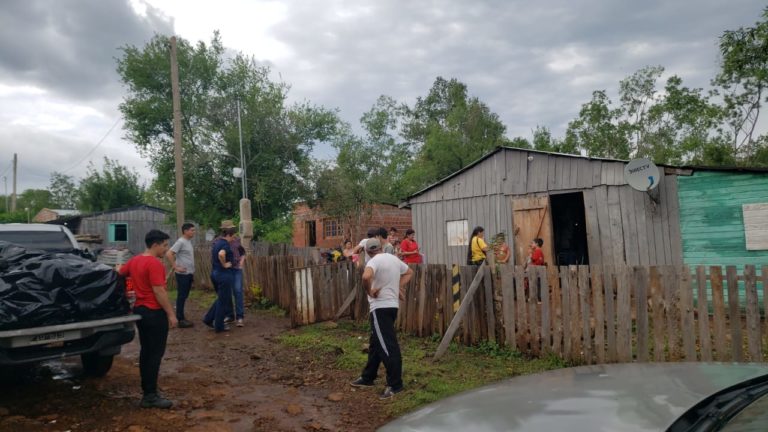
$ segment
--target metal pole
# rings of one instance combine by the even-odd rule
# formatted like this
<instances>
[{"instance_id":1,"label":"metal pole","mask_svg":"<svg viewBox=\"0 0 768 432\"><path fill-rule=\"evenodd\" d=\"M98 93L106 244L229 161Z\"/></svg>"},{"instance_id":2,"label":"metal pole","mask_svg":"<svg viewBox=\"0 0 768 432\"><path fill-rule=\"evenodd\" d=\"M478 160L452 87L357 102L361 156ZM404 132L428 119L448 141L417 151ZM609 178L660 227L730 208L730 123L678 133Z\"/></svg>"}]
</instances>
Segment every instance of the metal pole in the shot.
<instances>
[{"instance_id":1,"label":"metal pole","mask_svg":"<svg viewBox=\"0 0 768 432\"><path fill-rule=\"evenodd\" d=\"M7 185L7 176L3 176L4 186L5 206L5 212L8 213L9 211L9 201Z\"/></svg>"},{"instance_id":2,"label":"metal pole","mask_svg":"<svg viewBox=\"0 0 768 432\"><path fill-rule=\"evenodd\" d=\"M241 101L237 100L237 114L239 135L240 155L240 161L242 173L242 198L245 199L247 198L247 194L246 183L247 185L246 176L246 166L244 158L243 145L242 132L241 123L240 102Z\"/></svg>"},{"instance_id":3,"label":"metal pole","mask_svg":"<svg viewBox=\"0 0 768 432\"><path fill-rule=\"evenodd\" d=\"M18 154L14 153L13 164L13 191L11 199L11 212L16 212L17 200L17 155Z\"/></svg>"}]
</instances>

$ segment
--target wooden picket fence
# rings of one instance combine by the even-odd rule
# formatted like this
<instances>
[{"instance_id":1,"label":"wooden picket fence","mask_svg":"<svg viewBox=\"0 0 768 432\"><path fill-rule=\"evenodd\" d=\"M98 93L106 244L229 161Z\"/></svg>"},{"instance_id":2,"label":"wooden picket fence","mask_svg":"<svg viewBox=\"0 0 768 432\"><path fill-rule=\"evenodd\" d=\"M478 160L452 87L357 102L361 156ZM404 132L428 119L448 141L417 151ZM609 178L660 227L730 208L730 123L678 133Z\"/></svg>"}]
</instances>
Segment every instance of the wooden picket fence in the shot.
<instances>
[{"instance_id":1,"label":"wooden picket fence","mask_svg":"<svg viewBox=\"0 0 768 432\"><path fill-rule=\"evenodd\" d=\"M767 347L768 325L764 318L768 305L768 266L763 267L759 276L754 266L746 266L740 275L735 267L671 267L620 267L576 266L555 268L499 266L497 272L484 265L483 284L476 293L456 338L466 344L493 341L533 355L552 353L578 363L596 363L638 361L763 361ZM347 295L354 291L354 300L346 313L354 319L367 320L368 305L360 283L361 270L347 263L293 269L293 301L290 308L293 325L300 325L333 319ZM451 267L440 265L413 265L414 276L406 288L406 301L401 303L397 326L402 331L419 336L443 335L454 317L454 309ZM466 302L466 293L478 267L460 266L458 277L460 281L459 302Z\"/></svg>"}]
</instances>

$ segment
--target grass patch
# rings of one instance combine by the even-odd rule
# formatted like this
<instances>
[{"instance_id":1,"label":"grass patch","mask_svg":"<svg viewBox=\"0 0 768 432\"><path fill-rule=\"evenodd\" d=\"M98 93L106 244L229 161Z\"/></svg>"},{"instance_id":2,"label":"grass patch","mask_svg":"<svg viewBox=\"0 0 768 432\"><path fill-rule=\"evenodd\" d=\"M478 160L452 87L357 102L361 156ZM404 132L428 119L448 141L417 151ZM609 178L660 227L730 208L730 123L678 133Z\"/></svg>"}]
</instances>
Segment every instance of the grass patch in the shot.
<instances>
[{"instance_id":1,"label":"grass patch","mask_svg":"<svg viewBox=\"0 0 768 432\"><path fill-rule=\"evenodd\" d=\"M431 361L439 343L439 337L420 338L399 334L399 340L403 357L403 375L406 391L387 406L390 415L399 416L420 406L460 392L510 377L566 367L567 363L555 356L540 358L529 358L517 352L488 342L472 347L452 343L447 354L437 363ZM369 338L369 327L367 323L356 324L350 321L341 321L338 326L328 323L311 325L280 336L279 341L287 346L324 355L332 359L333 366L340 370L350 371L350 381L363 369L368 356L362 350ZM381 388L384 376L379 377Z\"/></svg>"},{"instance_id":2,"label":"grass patch","mask_svg":"<svg viewBox=\"0 0 768 432\"><path fill-rule=\"evenodd\" d=\"M188 300L189 302L191 300L203 307L207 308L211 306L216 300L216 296L215 292L194 287L190 292ZM174 306L178 295L176 288L168 288L167 291L170 302L171 302Z\"/></svg>"}]
</instances>

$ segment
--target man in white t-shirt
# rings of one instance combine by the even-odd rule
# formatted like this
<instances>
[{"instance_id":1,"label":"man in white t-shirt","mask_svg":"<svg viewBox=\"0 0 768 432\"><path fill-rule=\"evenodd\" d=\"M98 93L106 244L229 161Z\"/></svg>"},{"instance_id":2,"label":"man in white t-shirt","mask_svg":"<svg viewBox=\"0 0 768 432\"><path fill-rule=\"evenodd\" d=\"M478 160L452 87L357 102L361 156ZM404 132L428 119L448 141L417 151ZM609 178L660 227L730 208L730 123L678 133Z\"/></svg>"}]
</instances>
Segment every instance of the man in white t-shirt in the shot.
<instances>
[{"instance_id":1,"label":"man in white t-shirt","mask_svg":"<svg viewBox=\"0 0 768 432\"><path fill-rule=\"evenodd\" d=\"M179 328L188 328L193 327L193 323L185 318L185 303L190 293L193 283L195 267L194 254L194 250L191 240L195 237L196 229L194 224L185 222L182 226L182 235L166 253L166 257L170 263L175 274L177 287L176 314Z\"/></svg>"},{"instance_id":2,"label":"man in white t-shirt","mask_svg":"<svg viewBox=\"0 0 768 432\"><path fill-rule=\"evenodd\" d=\"M360 377L350 384L356 387L368 387L373 386L378 373L379 365L383 362L385 366L387 375L387 385L380 397L384 399L390 398L403 389L402 374L402 358L396 335L395 326L400 300L404 300L404 287L412 277L413 271L404 263L394 255L383 253L380 241L374 237L366 240L365 251L372 257L366 265L363 275L363 285L367 293L370 307L370 317L371 333L367 363Z\"/></svg>"}]
</instances>

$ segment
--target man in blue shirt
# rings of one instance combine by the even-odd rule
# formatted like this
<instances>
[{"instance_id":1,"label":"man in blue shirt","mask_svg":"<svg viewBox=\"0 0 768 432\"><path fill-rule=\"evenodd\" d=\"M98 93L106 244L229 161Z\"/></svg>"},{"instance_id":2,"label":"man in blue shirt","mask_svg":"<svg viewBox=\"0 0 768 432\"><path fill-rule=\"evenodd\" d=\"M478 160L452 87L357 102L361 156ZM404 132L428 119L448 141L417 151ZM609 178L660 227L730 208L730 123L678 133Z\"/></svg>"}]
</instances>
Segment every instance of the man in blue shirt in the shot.
<instances>
[{"instance_id":1,"label":"man in blue shirt","mask_svg":"<svg viewBox=\"0 0 768 432\"><path fill-rule=\"evenodd\" d=\"M232 292L234 284L234 255L229 243L233 240L237 229L233 224L231 220L225 220L222 224L220 237L214 241L211 252L212 266L212 279L217 295L217 300L208 311L203 319L204 324L213 328L218 333L224 332L229 330L229 326L224 321L226 316L231 314L232 304Z\"/></svg>"}]
</instances>

